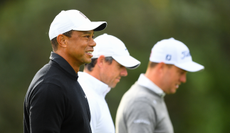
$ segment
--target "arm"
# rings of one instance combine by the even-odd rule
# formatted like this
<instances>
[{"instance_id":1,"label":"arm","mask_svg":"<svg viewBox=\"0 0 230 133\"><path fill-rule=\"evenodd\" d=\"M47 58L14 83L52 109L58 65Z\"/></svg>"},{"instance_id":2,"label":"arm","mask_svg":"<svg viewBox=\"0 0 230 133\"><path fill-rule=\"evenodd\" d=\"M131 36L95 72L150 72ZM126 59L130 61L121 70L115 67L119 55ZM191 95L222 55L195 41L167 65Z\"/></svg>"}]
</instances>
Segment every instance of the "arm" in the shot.
<instances>
[{"instance_id":1,"label":"arm","mask_svg":"<svg viewBox=\"0 0 230 133\"><path fill-rule=\"evenodd\" d=\"M100 112L99 108L98 110L99 106L97 102L94 98L93 94L88 92L87 94L86 92L86 94L88 101L90 109L91 117L90 124L92 133L95 133L97 129L97 125L99 124L99 121L98 121L100 117Z\"/></svg>"},{"instance_id":2,"label":"arm","mask_svg":"<svg viewBox=\"0 0 230 133\"><path fill-rule=\"evenodd\" d=\"M61 88L55 85L51 84L41 84L43 85L39 86L38 91L34 93L30 101L29 116L30 114L30 128L32 132L33 133L44 133L42 132L51 133L60 133L61 125L64 118L65 100L65 98Z\"/></svg>"},{"instance_id":3,"label":"arm","mask_svg":"<svg viewBox=\"0 0 230 133\"><path fill-rule=\"evenodd\" d=\"M145 101L136 101L128 108L127 108L125 116L128 133L154 133L154 128L156 124L155 111L152 106Z\"/></svg>"}]
</instances>

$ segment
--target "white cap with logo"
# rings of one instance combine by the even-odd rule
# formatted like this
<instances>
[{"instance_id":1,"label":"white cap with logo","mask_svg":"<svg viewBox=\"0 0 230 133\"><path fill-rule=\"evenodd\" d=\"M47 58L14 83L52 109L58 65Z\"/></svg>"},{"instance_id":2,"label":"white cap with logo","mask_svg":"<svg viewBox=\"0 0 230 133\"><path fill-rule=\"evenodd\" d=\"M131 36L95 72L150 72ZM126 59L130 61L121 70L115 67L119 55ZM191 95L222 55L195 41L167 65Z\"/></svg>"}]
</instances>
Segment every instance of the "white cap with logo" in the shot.
<instances>
[{"instance_id":1,"label":"white cap with logo","mask_svg":"<svg viewBox=\"0 0 230 133\"><path fill-rule=\"evenodd\" d=\"M166 64L172 64L186 71L193 72L195 72L204 69L204 66L197 63L192 60L192 57L188 48L185 44L180 41L174 39L174 38L170 38L168 39L164 39L156 43L152 48L149 60L152 62L154 62L158 63L163 62Z\"/></svg>"},{"instance_id":2,"label":"white cap with logo","mask_svg":"<svg viewBox=\"0 0 230 133\"><path fill-rule=\"evenodd\" d=\"M97 31L103 30L107 25L107 22L103 21L99 21L93 22L88 19L84 14L77 10L73 9L71 10L67 10L65 11L63 10L55 17L50 26L49 32L49 36L50 40L51 40L56 37L60 34L62 34L71 30L82 31L88 31L92 30Z\"/></svg>"},{"instance_id":3,"label":"white cap with logo","mask_svg":"<svg viewBox=\"0 0 230 133\"><path fill-rule=\"evenodd\" d=\"M96 46L94 47L93 56L92 58L97 58L102 55L103 55L106 57L111 57L115 60L120 64L126 67L126 68L133 69L137 68L140 64L140 61L139 61L133 57L129 54L128 50L125 45L121 40L114 36L110 35L109 35L105 33L95 38L94 41L96 42Z\"/></svg>"}]
</instances>

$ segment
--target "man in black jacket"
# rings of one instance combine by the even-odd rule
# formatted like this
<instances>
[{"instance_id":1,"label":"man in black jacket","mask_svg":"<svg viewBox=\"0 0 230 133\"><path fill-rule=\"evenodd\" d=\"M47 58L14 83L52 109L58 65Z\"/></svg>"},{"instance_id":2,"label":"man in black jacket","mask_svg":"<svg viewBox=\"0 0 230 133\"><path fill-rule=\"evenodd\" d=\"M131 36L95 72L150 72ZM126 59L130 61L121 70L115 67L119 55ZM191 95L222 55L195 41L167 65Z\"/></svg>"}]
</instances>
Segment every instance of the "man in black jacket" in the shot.
<instances>
[{"instance_id":1,"label":"man in black jacket","mask_svg":"<svg viewBox=\"0 0 230 133\"><path fill-rule=\"evenodd\" d=\"M84 14L77 10L68 10L66 11L61 11L54 19L50 26L49 33L49 37L51 41L53 52L51 52L50 61L36 73L29 87L25 97L24 106L24 133L91 133L90 124L90 113L87 99L82 89L77 80L78 78L77 72L79 71L80 65L91 62L93 48L96 44L93 39L94 31L99 31L104 29L107 24L105 21L91 22Z\"/></svg>"}]
</instances>

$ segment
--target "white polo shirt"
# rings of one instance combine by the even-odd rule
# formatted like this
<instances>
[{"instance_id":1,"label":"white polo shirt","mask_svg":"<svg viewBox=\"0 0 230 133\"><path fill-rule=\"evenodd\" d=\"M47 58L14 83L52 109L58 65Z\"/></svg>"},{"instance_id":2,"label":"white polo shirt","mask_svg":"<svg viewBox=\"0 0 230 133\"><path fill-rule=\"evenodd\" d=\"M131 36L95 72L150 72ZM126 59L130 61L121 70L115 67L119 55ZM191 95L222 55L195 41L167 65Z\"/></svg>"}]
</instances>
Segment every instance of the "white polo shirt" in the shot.
<instances>
[{"instance_id":1,"label":"white polo shirt","mask_svg":"<svg viewBox=\"0 0 230 133\"><path fill-rule=\"evenodd\" d=\"M87 97L90 109L91 116L91 120L90 122L92 133L115 133L115 129L113 121L108 107L107 103L105 99L106 94L111 90L108 85L104 83L92 76L87 73L83 72L78 72L79 77L78 80Z\"/></svg>"}]
</instances>

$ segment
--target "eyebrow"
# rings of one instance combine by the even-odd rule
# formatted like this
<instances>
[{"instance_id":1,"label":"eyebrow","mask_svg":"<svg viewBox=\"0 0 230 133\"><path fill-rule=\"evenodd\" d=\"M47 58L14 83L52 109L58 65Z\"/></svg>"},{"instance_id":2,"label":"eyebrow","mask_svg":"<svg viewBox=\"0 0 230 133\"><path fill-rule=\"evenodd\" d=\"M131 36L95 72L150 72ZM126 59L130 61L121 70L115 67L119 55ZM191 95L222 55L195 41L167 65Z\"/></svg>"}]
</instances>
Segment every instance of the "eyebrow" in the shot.
<instances>
[{"instance_id":1,"label":"eyebrow","mask_svg":"<svg viewBox=\"0 0 230 133\"><path fill-rule=\"evenodd\" d=\"M180 72L187 73L187 71L182 69L181 68Z\"/></svg>"},{"instance_id":2,"label":"eyebrow","mask_svg":"<svg viewBox=\"0 0 230 133\"><path fill-rule=\"evenodd\" d=\"M89 34L93 33L94 35L94 31L82 31L83 34Z\"/></svg>"},{"instance_id":3,"label":"eyebrow","mask_svg":"<svg viewBox=\"0 0 230 133\"><path fill-rule=\"evenodd\" d=\"M183 69L176 67L178 68L178 72L183 72L184 73L185 72L186 74L187 71Z\"/></svg>"}]
</instances>

